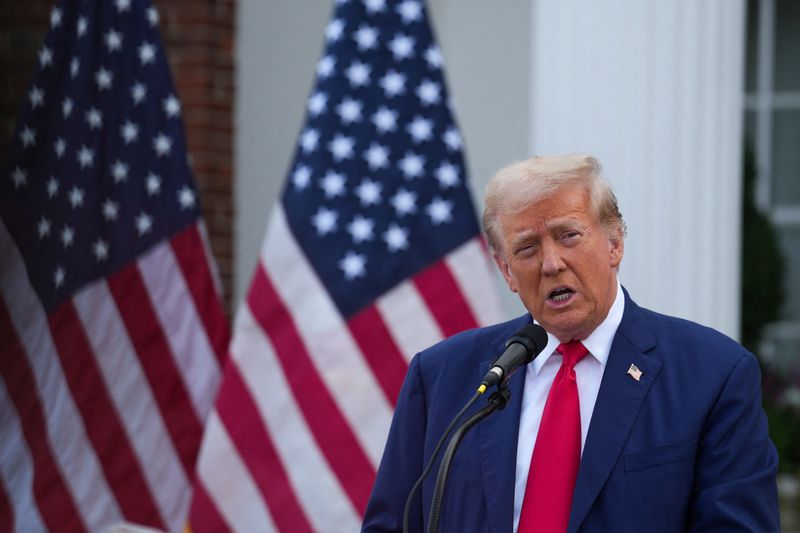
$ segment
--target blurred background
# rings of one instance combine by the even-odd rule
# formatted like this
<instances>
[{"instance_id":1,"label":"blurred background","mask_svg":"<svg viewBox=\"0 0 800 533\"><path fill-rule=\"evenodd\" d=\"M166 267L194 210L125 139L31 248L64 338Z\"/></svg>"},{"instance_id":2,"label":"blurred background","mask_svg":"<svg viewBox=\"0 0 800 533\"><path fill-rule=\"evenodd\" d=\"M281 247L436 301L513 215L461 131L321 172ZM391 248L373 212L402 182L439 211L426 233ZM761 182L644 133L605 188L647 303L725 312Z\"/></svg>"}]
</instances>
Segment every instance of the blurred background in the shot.
<instances>
[{"instance_id":1,"label":"blurred background","mask_svg":"<svg viewBox=\"0 0 800 533\"><path fill-rule=\"evenodd\" d=\"M427 7L442 53L454 112L463 136L473 195L479 207L485 183L501 165L537 154L590 152L599 157L618 196L629 231L620 279L640 305L712 326L739 340L759 356L764 374L764 399L774 440L780 451L785 524L797 527L797 477L800 472L800 61L800 2L793 0L667 0L656 2L605 0L590 3L577 0L428 0ZM186 125L189 153L223 286L225 307L230 319L246 291L262 241L267 218L286 177L300 131L333 2L314 0L154 0ZM0 160L6 156L12 131L29 84L54 3L50 0L3 0L0 9ZM497 279L509 317L523 310Z\"/></svg>"}]
</instances>

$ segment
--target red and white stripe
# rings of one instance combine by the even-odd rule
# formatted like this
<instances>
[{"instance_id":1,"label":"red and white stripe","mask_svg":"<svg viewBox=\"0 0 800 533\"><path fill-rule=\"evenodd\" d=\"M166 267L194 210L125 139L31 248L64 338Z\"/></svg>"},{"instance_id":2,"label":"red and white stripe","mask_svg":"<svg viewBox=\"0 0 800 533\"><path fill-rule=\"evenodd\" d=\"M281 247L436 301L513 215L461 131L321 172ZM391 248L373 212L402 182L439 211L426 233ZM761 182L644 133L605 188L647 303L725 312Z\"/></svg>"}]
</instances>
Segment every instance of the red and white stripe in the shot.
<instances>
[{"instance_id":1,"label":"red and white stripe","mask_svg":"<svg viewBox=\"0 0 800 533\"><path fill-rule=\"evenodd\" d=\"M488 257L479 236L424 271L394 288L347 321L342 317L292 235L280 205L274 211L248 297L237 316L228 364L212 419L202 445L190 521L193 532L263 530L298 531L358 529L388 433L392 412L409 361L416 352L458 331L502 319Z\"/></svg>"},{"instance_id":2,"label":"red and white stripe","mask_svg":"<svg viewBox=\"0 0 800 533\"><path fill-rule=\"evenodd\" d=\"M55 530L98 531L123 521L178 531L185 520L203 424L210 410L220 377L227 330L214 282L200 223L190 226L103 281L92 282L47 314L31 286L21 256L5 226L0 222L0 352L0 391L4 408L0 426L0 522L17 531Z\"/></svg>"}]
</instances>

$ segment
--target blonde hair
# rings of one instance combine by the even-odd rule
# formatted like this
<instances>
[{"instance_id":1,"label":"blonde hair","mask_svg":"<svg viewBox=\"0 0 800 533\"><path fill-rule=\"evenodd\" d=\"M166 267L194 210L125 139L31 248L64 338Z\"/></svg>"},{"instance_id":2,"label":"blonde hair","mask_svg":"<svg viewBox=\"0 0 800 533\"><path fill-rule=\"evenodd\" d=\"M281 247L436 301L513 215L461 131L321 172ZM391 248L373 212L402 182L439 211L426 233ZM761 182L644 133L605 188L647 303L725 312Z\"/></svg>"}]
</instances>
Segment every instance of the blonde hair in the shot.
<instances>
[{"instance_id":1,"label":"blonde hair","mask_svg":"<svg viewBox=\"0 0 800 533\"><path fill-rule=\"evenodd\" d=\"M609 184L603 177L600 163L595 157L588 154L570 154L561 156L535 157L503 167L490 179L485 192L485 206L482 218L483 227L489 244L496 251L499 240L497 233L497 220L501 212L513 212L544 199L566 185L583 185L590 192L590 207L599 220L606 226L614 239L623 239L627 230L618 207L617 200Z\"/></svg>"}]
</instances>

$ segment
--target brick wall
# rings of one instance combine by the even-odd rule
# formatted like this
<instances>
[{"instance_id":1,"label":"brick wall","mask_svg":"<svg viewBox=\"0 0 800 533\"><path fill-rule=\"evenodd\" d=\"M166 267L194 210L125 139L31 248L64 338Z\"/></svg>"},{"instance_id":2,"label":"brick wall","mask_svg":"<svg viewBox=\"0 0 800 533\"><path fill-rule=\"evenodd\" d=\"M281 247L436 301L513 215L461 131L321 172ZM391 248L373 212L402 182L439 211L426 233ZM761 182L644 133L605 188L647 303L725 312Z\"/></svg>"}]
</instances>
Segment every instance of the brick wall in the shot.
<instances>
[{"instance_id":1,"label":"brick wall","mask_svg":"<svg viewBox=\"0 0 800 533\"><path fill-rule=\"evenodd\" d=\"M160 26L178 95L181 100L189 153L203 208L203 214L208 227L212 250L218 265L224 289L226 310L230 314L233 267L233 166L233 129L234 67L233 56L235 13L235 0L153 0L160 16ZM37 60L37 54L49 24L49 14L55 2L51 0L3 0L0 4L0 96L0 160L5 159L14 125Z\"/></svg>"}]
</instances>

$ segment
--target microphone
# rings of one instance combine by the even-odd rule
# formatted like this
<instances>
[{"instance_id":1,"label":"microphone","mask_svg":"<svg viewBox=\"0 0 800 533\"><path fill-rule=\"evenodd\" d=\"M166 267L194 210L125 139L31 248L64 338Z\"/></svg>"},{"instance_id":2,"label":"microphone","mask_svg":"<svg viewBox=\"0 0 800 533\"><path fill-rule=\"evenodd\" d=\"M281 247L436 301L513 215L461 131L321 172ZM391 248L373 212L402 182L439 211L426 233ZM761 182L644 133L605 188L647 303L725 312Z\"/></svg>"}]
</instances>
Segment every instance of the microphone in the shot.
<instances>
[{"instance_id":1,"label":"microphone","mask_svg":"<svg viewBox=\"0 0 800 533\"><path fill-rule=\"evenodd\" d=\"M547 345L548 338L544 328L537 324L528 324L507 340L505 352L494 362L491 368L484 377L478 391L481 395L487 388L499 383L505 383L516 370L521 366L529 364Z\"/></svg>"}]
</instances>

